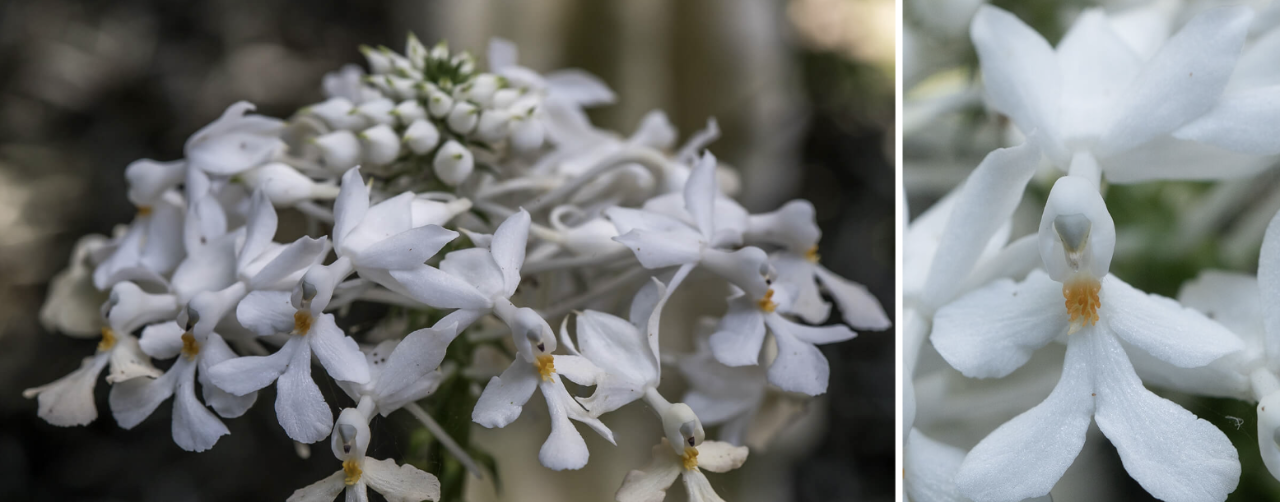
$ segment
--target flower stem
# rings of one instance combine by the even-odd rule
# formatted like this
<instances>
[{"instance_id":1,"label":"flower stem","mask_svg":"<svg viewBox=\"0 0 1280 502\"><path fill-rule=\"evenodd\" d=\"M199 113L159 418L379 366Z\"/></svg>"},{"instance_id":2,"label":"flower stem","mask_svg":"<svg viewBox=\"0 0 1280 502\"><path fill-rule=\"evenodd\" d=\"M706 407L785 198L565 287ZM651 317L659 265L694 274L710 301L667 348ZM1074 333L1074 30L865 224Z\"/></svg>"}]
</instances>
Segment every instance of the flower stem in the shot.
<instances>
[{"instance_id":1,"label":"flower stem","mask_svg":"<svg viewBox=\"0 0 1280 502\"><path fill-rule=\"evenodd\" d=\"M475 461L467 452L458 445L439 424L416 403L411 402L404 406L415 418L421 422L446 449L450 451L459 462L478 479L482 478L482 473Z\"/></svg>"}]
</instances>

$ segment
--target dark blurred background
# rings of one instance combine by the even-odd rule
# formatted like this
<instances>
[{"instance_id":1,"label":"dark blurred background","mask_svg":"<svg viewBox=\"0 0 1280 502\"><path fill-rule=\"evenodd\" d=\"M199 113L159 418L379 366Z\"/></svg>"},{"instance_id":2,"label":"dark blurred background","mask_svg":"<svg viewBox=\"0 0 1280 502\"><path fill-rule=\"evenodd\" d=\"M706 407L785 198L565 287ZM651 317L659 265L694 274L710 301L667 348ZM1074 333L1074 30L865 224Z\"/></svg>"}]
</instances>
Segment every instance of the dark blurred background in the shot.
<instances>
[{"instance_id":1,"label":"dark blurred background","mask_svg":"<svg viewBox=\"0 0 1280 502\"><path fill-rule=\"evenodd\" d=\"M225 421L232 433L205 454L183 452L171 442L168 403L133 431L119 430L106 407L107 384L98 382L99 419L87 427L62 429L43 422L20 392L70 373L96 344L43 331L36 316L52 276L65 266L76 238L87 233L110 234L112 226L130 221L134 210L125 198L124 167L135 158L179 159L185 139L236 100L250 100L265 114L287 118L296 108L321 100L319 77L346 63L363 63L356 46L384 44L399 51L409 30L429 43L443 38L482 57L489 37L499 35L519 43L522 64L541 71L580 66L603 78L619 94L619 104L592 112L596 125L629 134L647 110L663 108L684 136L716 117L725 135L710 148L724 161L741 169L744 185L739 198L753 211L769 210L794 197L814 201L825 237L820 251L828 268L869 287L890 313L894 311L893 0L705 0L364 1L0 0L0 343L0 500L279 500L339 468L324 444L302 461L274 421L274 391L266 390L246 417ZM826 429L794 453L798 459L776 478L790 485L761 494L731 489L720 491L727 499L818 501L893 499L894 363L892 333L884 331L823 348L832 365L829 395L811 410L825 414ZM396 418L374 422L380 439L371 452L380 456L402 456L412 424ZM675 487L671 499L683 500L683 490Z\"/></svg>"}]
</instances>

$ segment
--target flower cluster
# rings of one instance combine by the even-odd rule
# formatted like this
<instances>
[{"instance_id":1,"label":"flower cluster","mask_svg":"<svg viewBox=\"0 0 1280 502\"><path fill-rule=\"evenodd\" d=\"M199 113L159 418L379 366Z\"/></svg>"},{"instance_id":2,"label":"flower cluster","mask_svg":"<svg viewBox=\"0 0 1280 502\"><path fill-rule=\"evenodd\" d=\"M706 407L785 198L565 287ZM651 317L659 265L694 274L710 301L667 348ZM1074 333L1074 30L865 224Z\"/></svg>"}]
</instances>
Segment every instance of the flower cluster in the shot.
<instances>
[{"instance_id":1,"label":"flower cluster","mask_svg":"<svg viewBox=\"0 0 1280 502\"><path fill-rule=\"evenodd\" d=\"M867 290L820 265L814 206L803 200L788 203L772 213L750 214L719 186L736 175L703 148L719 134L714 123L677 150L675 131L659 111L649 115L627 139L591 126L583 108L613 102L613 92L587 73L571 70L542 75L518 65L515 46L499 39L491 44L485 73L468 53L453 54L442 44L429 49L410 35L404 54L365 47L370 73L352 65L324 78L325 100L282 120L253 114L253 104L238 102L187 141L183 160L138 160L125 171L137 217L112 237L88 236L79 242L70 267L55 281L42 317L50 327L80 338L101 335L96 354L65 378L25 392L38 400L40 417L60 427L87 424L98 415L92 390L106 368L111 412L121 427L133 428L173 397L173 441L184 450L205 451L230 432L223 421L244 415L265 387L275 385L275 411L284 434L300 444L328 440L342 470L295 493L290 500L331 500L342 491L360 501L369 487L391 500L439 500L442 488L438 478L411 465L368 457L372 418L404 408L422 422L454 459L478 474L477 462L420 405L448 381L475 379L479 398L468 412L476 424L501 428L517 419L536 390L546 399L551 429L537 459L550 470L580 469L590 454L574 420L613 443L601 416L640 399L655 411L663 431L650 466L630 473L617 493L618 501L659 500L681 472L691 500L720 500L702 472L738 468L747 458L746 441L764 442L776 424L753 425L769 391L800 399L825 393L830 369L817 345L854 339L854 329L887 330L890 319ZM680 334L684 320L663 315L664 306L684 282L697 280L724 288L724 297L707 302L720 319L697 319L696 354L663 354L659 325ZM658 392L664 363L676 365L691 387L683 402L671 403ZM372 328L347 322L347 308L357 302L379 305L387 315ZM351 400L336 417L316 381L332 378ZM721 425L720 441L708 440L703 426ZM486 371L498 359L506 369Z\"/></svg>"},{"instance_id":2,"label":"flower cluster","mask_svg":"<svg viewBox=\"0 0 1280 502\"><path fill-rule=\"evenodd\" d=\"M1111 273L1112 260L1125 249L1103 195L1114 185L1185 179L1216 180L1249 176L1274 163L1280 147L1274 131L1280 120L1280 80L1276 76L1280 30L1244 6L1181 11L1177 2L1156 2L1117 13L1092 8L1080 13L1056 47L1013 14L987 5L976 10L969 32L979 57L985 103L1012 123L1005 135L1022 144L990 152L965 182L912 222L905 239L906 448L906 494L916 502L942 500L1015 501L1046 496L1082 452L1091 423L1113 444L1128 474L1155 498L1171 501L1222 501L1236 488L1242 471L1237 451L1220 428L1145 388L1146 384L1196 394L1258 400L1258 438L1266 465L1280 478L1280 450L1275 441L1280 414L1275 344L1261 340L1280 329L1264 306L1280 300L1280 279L1273 270L1280 259L1280 218L1269 228L1256 279L1207 271L1175 300L1142 292ZM1037 171L1050 188L1031 234L1010 238L1016 209L1027 193L1035 193ZM967 452L931 437L956 431L956 423L969 424L986 436ZM962 419L957 408L966 400L993 404ZM1007 382L977 383L967 379L1003 379ZM928 112L941 119L945 104Z\"/></svg>"}]
</instances>

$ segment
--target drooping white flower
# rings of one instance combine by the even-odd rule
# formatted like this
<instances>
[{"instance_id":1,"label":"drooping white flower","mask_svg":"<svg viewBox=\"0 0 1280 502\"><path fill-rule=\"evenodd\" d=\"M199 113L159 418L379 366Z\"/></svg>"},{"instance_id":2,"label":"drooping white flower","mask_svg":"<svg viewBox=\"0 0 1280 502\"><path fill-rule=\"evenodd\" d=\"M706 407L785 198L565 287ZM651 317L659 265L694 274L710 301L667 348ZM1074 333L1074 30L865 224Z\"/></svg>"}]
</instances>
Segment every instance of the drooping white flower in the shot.
<instances>
[{"instance_id":1,"label":"drooping white flower","mask_svg":"<svg viewBox=\"0 0 1280 502\"><path fill-rule=\"evenodd\" d=\"M339 380L338 385L353 399L358 401L367 396L373 401L377 413L385 416L409 403L420 400L434 392L446 375L438 368L444 358L447 345L456 336L454 325L433 327L421 329L409 334L402 340L388 340L365 350L370 377L367 382L360 384Z\"/></svg>"},{"instance_id":2,"label":"drooping white flower","mask_svg":"<svg viewBox=\"0 0 1280 502\"><path fill-rule=\"evenodd\" d=\"M305 201L330 200L337 196L338 188L330 183L320 183L301 173L297 169L282 163L274 162L240 173L240 178L250 187L255 190L262 190L276 207L291 207Z\"/></svg>"},{"instance_id":3,"label":"drooping white flower","mask_svg":"<svg viewBox=\"0 0 1280 502\"><path fill-rule=\"evenodd\" d=\"M271 161L284 150L285 144L280 136L284 124L280 120L259 115L246 115L255 108L253 104L243 101L230 105L219 119L198 131L189 138L183 149L189 166L213 175L230 176Z\"/></svg>"},{"instance_id":4,"label":"drooping white flower","mask_svg":"<svg viewBox=\"0 0 1280 502\"><path fill-rule=\"evenodd\" d=\"M110 328L102 327L101 332L102 338L97 347L97 353L93 356L84 358L79 369L49 384L24 390L23 398L38 398L38 415L51 424L63 427L83 425L90 423L97 417L97 409L94 401L93 390L103 369L111 365L106 378L108 383L122 382L143 377L158 377L162 373L152 366L149 358L140 350L137 339L126 332L118 334Z\"/></svg>"},{"instance_id":5,"label":"drooping white flower","mask_svg":"<svg viewBox=\"0 0 1280 502\"><path fill-rule=\"evenodd\" d=\"M347 408L342 411L333 426L331 437L331 448L335 456L343 462L343 469L313 484L295 491L289 498L288 502L330 502L346 489L346 500L367 500L367 489L371 488L392 502L419 502L423 500L437 501L440 496L440 484L436 477L408 464L397 466L394 460L382 460L365 457L372 435L367 423L371 416L366 416L355 408Z\"/></svg>"},{"instance_id":6,"label":"drooping white flower","mask_svg":"<svg viewBox=\"0 0 1280 502\"><path fill-rule=\"evenodd\" d=\"M1120 340L1174 365L1197 368L1244 347L1240 339L1221 326L1169 299L1148 295L1107 274L1115 240L1114 226L1097 190L1087 181L1070 176L1058 180L1050 194L1038 238L1046 273L1036 271L1019 284L1005 279L963 296L936 312L931 339L941 356L968 377L1003 377L1026 362L1031 352L1055 339L1066 338L1067 350L1062 377L1051 395L1042 403L996 429L970 452L954 478L962 495L979 500L1019 500L1046 494L1081 450L1091 418L1116 447L1128 471L1149 493L1166 500L1222 500L1235 488L1241 470L1236 452L1222 432L1181 407L1144 389Z\"/></svg>"}]
</instances>

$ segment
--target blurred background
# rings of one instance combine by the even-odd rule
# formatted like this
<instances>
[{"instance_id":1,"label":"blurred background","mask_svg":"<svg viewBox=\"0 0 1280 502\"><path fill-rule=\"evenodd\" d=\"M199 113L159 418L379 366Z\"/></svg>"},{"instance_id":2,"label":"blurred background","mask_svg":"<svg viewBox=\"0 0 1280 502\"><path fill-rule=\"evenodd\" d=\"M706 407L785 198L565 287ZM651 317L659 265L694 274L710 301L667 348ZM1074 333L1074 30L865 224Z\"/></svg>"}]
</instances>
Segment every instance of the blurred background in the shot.
<instances>
[{"instance_id":1,"label":"blurred background","mask_svg":"<svg viewBox=\"0 0 1280 502\"><path fill-rule=\"evenodd\" d=\"M963 181L991 150L1023 143L1007 118L985 106L977 56L969 37L969 24L980 5L991 4L1013 13L1055 46L1084 9L1098 7L1113 15L1139 6L1165 10L1175 31L1196 12L1217 5L1250 5L1262 19L1274 20L1277 11L1272 0L905 0L903 43L904 105L903 118L904 192L913 220ZM1117 241L1110 272L1141 290L1177 299L1182 286L1206 270L1226 270L1254 276L1264 230L1280 207L1280 175L1275 157L1259 157L1252 175L1220 182L1166 181L1104 187L1104 199L1115 221ZM1064 349L1057 343L1038 351L1029 363L1003 380L970 380L951 369L927 343L916 371L917 393L942 388L942 381L983 399L918 401L917 425L936 440L968 450L999 425L1044 400L1060 376ZM1227 500L1280 500L1280 482L1270 475L1259 457L1255 403L1191 396L1148 385L1150 389L1219 427L1237 448L1243 471L1238 489ZM1051 493L1056 501L1097 500L1155 500L1125 472L1117 452L1093 424L1083 451ZM1010 240L1036 232L1051 185L1062 173L1043 163L1014 215ZM1255 32L1268 25L1261 21Z\"/></svg>"},{"instance_id":2,"label":"blurred background","mask_svg":"<svg viewBox=\"0 0 1280 502\"><path fill-rule=\"evenodd\" d=\"M37 315L53 274L65 267L76 238L87 233L107 234L135 212L125 198L124 167L136 158L179 159L185 139L236 100L250 100L266 115L286 117L299 107L321 100L320 76L347 63L363 63L357 45L385 45L399 51L409 30L428 43L443 39L482 58L490 36L502 36L519 44L521 64L540 71L579 66L603 78L619 94L618 104L591 112L596 125L629 135L647 110L663 108L685 136L715 117L725 134L711 149L743 174L742 202L753 211L770 210L797 196L814 201L824 234L820 253L833 271L869 287L890 313L894 311L893 59L895 8L892 0L585 0L355 1L6 0L0 3L0 344L0 500L281 500L339 467L325 448L302 460L276 424L269 390L247 416L226 422L233 433L201 455L182 451L170 439L168 405L130 432L116 427L106 405L107 384L98 382L99 419L86 427L59 429L36 417L34 401L21 398L22 389L47 383L73 370L94 345L42 330ZM822 347L832 366L829 395L809 403L796 423L736 473L711 478L727 500L792 501L892 500L893 494L894 366L892 333L863 333L854 341ZM522 419L501 432L476 428L472 438L497 456L502 500L599 500L612 494L627 471L647 464L650 438L620 440L617 448L591 441L592 463L581 473L553 473L535 463L545 424ZM378 440L370 454L402 458L412 454L414 424L394 417L373 422ZM648 418L634 409L606 423L616 429ZM492 500L483 486L468 490L468 500ZM670 499L684 500L683 489L674 487Z\"/></svg>"}]
</instances>

